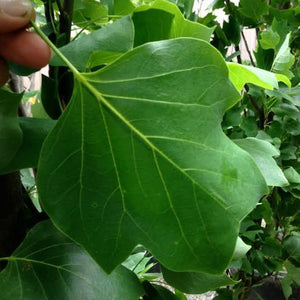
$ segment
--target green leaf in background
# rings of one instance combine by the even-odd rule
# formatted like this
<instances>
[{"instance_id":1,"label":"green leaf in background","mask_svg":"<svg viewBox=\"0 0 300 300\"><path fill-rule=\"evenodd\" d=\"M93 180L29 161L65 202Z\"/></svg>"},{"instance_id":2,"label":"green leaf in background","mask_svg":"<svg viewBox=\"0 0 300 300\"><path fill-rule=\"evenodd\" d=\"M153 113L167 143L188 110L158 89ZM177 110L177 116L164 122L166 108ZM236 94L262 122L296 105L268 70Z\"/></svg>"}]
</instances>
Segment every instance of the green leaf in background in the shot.
<instances>
[{"instance_id":1,"label":"green leaf in background","mask_svg":"<svg viewBox=\"0 0 300 300\"><path fill-rule=\"evenodd\" d=\"M240 23L238 21L236 16L234 15L230 15L229 18L229 22L224 22L223 27L223 29L229 41L230 41L234 44L237 45L240 43L241 33Z\"/></svg>"},{"instance_id":2,"label":"green leaf in background","mask_svg":"<svg viewBox=\"0 0 300 300\"><path fill-rule=\"evenodd\" d=\"M66 56L71 63L80 71L85 71L91 55L96 52L103 51L115 54L120 54L128 51L133 48L134 32L134 28L130 17L127 16L101 29L95 31L88 35L82 37L61 48L60 49L61 53ZM54 54L50 63L54 66L66 65Z\"/></svg>"},{"instance_id":3,"label":"green leaf in background","mask_svg":"<svg viewBox=\"0 0 300 300\"><path fill-rule=\"evenodd\" d=\"M144 251L142 252L135 253L129 256L122 264L124 266L128 269L135 272L136 274L143 273L147 272L150 268L152 268L154 264L152 263L148 264L151 258L152 257L146 256L146 254L147 252Z\"/></svg>"},{"instance_id":4,"label":"green leaf in background","mask_svg":"<svg viewBox=\"0 0 300 300\"><path fill-rule=\"evenodd\" d=\"M204 293L208 291L214 290L221 286L235 285L237 282L233 280L225 274L221 275L215 275L203 273L189 272L191 273L185 272L174 272L169 270L162 266L163 276L167 283L185 293L190 294L199 294Z\"/></svg>"},{"instance_id":5,"label":"green leaf in background","mask_svg":"<svg viewBox=\"0 0 300 300\"><path fill-rule=\"evenodd\" d=\"M114 0L114 4L113 8L114 8L113 14L119 16L124 16L130 14L134 11L135 7L131 1L129 0Z\"/></svg>"},{"instance_id":6,"label":"green leaf in background","mask_svg":"<svg viewBox=\"0 0 300 300\"><path fill-rule=\"evenodd\" d=\"M15 94L10 92L3 89L0 89L0 146L0 173L13 158L17 152L22 143L23 134L18 121L18 108L22 98L22 94Z\"/></svg>"},{"instance_id":7,"label":"green leaf in background","mask_svg":"<svg viewBox=\"0 0 300 300\"><path fill-rule=\"evenodd\" d=\"M298 232L293 232L292 235L289 236L284 240L283 245L284 249L288 252L289 256L296 260L296 261L300 263L300 233Z\"/></svg>"},{"instance_id":8,"label":"green leaf in background","mask_svg":"<svg viewBox=\"0 0 300 300\"><path fill-rule=\"evenodd\" d=\"M296 184L300 184L300 175L293 167L289 167L284 170L284 174L287 180L291 183Z\"/></svg>"},{"instance_id":9,"label":"green leaf in background","mask_svg":"<svg viewBox=\"0 0 300 300\"><path fill-rule=\"evenodd\" d=\"M5 166L0 169L0 174L4 174L19 170L20 169L36 167L37 166L40 152L44 140L53 127L56 122L52 120L32 118L19 118L18 125L22 133L23 138L19 147L17 151L11 159Z\"/></svg>"},{"instance_id":10,"label":"green leaf in background","mask_svg":"<svg viewBox=\"0 0 300 300\"><path fill-rule=\"evenodd\" d=\"M240 7L238 11L244 16L249 19L253 20L254 23L258 23L261 19L262 15L268 12L268 4L266 0L240 0L239 4L239 8Z\"/></svg>"},{"instance_id":11,"label":"green leaf in background","mask_svg":"<svg viewBox=\"0 0 300 300\"><path fill-rule=\"evenodd\" d=\"M261 33L260 39L259 40L260 44L263 49L276 49L276 45L280 42L280 37L278 33L273 31L272 27L271 29L270 27L269 29Z\"/></svg>"},{"instance_id":12,"label":"green leaf in background","mask_svg":"<svg viewBox=\"0 0 300 300\"><path fill-rule=\"evenodd\" d=\"M288 275L285 277L292 280L291 281L295 283L296 285L300 286L300 268L293 265L291 262L287 261L286 260L285 264L284 264L288 272Z\"/></svg>"},{"instance_id":13,"label":"green leaf in background","mask_svg":"<svg viewBox=\"0 0 300 300\"><path fill-rule=\"evenodd\" d=\"M229 75L232 82L239 92L241 91L246 83L251 83L258 86L262 87L266 89L271 89L275 88L278 89L278 81L284 82L288 87L292 86L289 80L285 75L277 74L261 69L250 66L242 65L234 63L228 62L227 65L229 69Z\"/></svg>"},{"instance_id":14,"label":"green leaf in background","mask_svg":"<svg viewBox=\"0 0 300 300\"><path fill-rule=\"evenodd\" d=\"M291 67L294 63L295 59L294 55L291 54L289 45L290 35L291 34L288 34L284 42L280 48L273 62L272 68L272 72L273 71L277 73L283 74L289 78L289 79L293 77L294 76L292 72L290 70Z\"/></svg>"},{"instance_id":15,"label":"green leaf in background","mask_svg":"<svg viewBox=\"0 0 300 300\"><path fill-rule=\"evenodd\" d=\"M224 112L238 101L240 95L231 84L224 59L209 43L195 39L181 38L171 40L149 43L132 50L110 65L94 73L84 74L75 73L75 90L70 103L55 127L45 141L40 158L38 176L38 188L44 209L59 228L83 247L107 272L111 272L114 268L128 257L135 245L142 244L164 265L172 270L220 273L226 268L233 254L240 222L255 206L260 197L267 192L265 181L251 157L227 138L220 127Z\"/></svg>"},{"instance_id":16,"label":"green leaf in background","mask_svg":"<svg viewBox=\"0 0 300 300\"><path fill-rule=\"evenodd\" d=\"M246 151L251 155L258 166L264 177L269 187L270 186L284 186L288 185L288 182L279 166L277 164L273 157L276 157L280 155L280 152L269 142L254 138L248 137L250 138L235 140L234 141L237 145Z\"/></svg>"},{"instance_id":17,"label":"green leaf in background","mask_svg":"<svg viewBox=\"0 0 300 300\"><path fill-rule=\"evenodd\" d=\"M239 236L237 239L235 250L233 255L232 260L233 261L241 259L245 257L247 252L251 249L251 246L244 243L242 239Z\"/></svg>"},{"instance_id":18,"label":"green leaf in background","mask_svg":"<svg viewBox=\"0 0 300 300\"><path fill-rule=\"evenodd\" d=\"M93 28L94 25L96 25L95 28L99 27L99 25L102 25L108 21L108 9L98 1L94 0L89 0L81 1L83 0L79 1L74 1L73 22L73 23L79 27L86 29Z\"/></svg>"},{"instance_id":19,"label":"green leaf in background","mask_svg":"<svg viewBox=\"0 0 300 300\"><path fill-rule=\"evenodd\" d=\"M57 299L72 300L80 300L84 299L93 300L105 300L118 299L131 300L138 299L144 292L139 282L134 273L121 266L116 269L112 274L108 275L90 258L88 254L62 234L52 225L50 221L45 221L35 226L27 235L24 241L18 249L8 259L9 263L5 270L0 273L0 278L1 300L9 300L13 299L20 300L28 299L33 300L53 300Z\"/></svg>"},{"instance_id":20,"label":"green leaf in background","mask_svg":"<svg viewBox=\"0 0 300 300\"><path fill-rule=\"evenodd\" d=\"M157 0L150 5L145 5L137 8L132 16L135 26L135 46L137 46L147 42L183 37L192 37L209 41L214 30L214 28L210 28L198 23L186 20L179 9L176 5L167 1Z\"/></svg>"}]
</instances>

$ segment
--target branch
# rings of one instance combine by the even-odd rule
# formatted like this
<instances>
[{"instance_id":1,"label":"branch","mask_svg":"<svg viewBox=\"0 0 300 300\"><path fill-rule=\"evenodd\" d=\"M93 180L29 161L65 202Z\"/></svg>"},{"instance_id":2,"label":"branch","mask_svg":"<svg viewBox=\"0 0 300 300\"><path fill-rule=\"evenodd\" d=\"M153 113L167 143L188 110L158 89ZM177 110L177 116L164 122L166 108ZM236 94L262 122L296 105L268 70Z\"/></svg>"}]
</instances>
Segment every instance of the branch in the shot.
<instances>
[{"instance_id":1,"label":"branch","mask_svg":"<svg viewBox=\"0 0 300 300\"><path fill-rule=\"evenodd\" d=\"M241 34L243 39L248 55L249 55L252 66L254 66L255 68L256 65L253 59L252 54L249 48L247 41L243 32L243 31L242 29Z\"/></svg>"}]
</instances>

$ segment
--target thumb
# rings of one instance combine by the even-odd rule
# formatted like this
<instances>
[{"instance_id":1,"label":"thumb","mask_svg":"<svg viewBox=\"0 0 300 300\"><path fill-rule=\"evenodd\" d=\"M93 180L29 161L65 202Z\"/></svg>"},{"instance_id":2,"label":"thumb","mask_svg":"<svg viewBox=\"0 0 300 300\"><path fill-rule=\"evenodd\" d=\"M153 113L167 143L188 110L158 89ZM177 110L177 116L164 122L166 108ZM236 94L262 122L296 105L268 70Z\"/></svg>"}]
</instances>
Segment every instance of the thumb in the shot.
<instances>
[{"instance_id":1,"label":"thumb","mask_svg":"<svg viewBox=\"0 0 300 300\"><path fill-rule=\"evenodd\" d=\"M28 0L0 0L0 33L5 33L14 31L24 27L28 24L29 20L34 17L34 12L33 8L31 4Z\"/></svg>"}]
</instances>

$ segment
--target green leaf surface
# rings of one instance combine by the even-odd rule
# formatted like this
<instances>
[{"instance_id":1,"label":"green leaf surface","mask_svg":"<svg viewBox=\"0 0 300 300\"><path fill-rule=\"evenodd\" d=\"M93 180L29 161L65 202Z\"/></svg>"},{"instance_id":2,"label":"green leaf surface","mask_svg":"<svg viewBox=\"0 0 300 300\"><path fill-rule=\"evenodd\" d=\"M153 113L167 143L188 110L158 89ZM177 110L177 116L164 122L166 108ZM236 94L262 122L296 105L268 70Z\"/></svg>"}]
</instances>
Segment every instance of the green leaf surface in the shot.
<instances>
[{"instance_id":1,"label":"green leaf surface","mask_svg":"<svg viewBox=\"0 0 300 300\"><path fill-rule=\"evenodd\" d=\"M133 48L134 34L134 27L131 18L128 16L104 27L80 38L59 49L61 53L66 56L71 63L80 71L85 71L90 57L95 52L103 51L113 53L124 53ZM50 63L51 65L56 66L65 65L58 56L54 54Z\"/></svg>"},{"instance_id":2,"label":"green leaf surface","mask_svg":"<svg viewBox=\"0 0 300 300\"><path fill-rule=\"evenodd\" d=\"M286 76L290 79L294 76L290 69L293 66L295 59L294 55L290 52L289 42L290 38L290 34L288 34L284 42L280 48L273 62L272 69L274 72L285 75Z\"/></svg>"},{"instance_id":3,"label":"green leaf surface","mask_svg":"<svg viewBox=\"0 0 300 300\"><path fill-rule=\"evenodd\" d=\"M87 29L91 28L95 25L96 29L100 25L107 22L108 20L108 8L103 5L96 0L86 0L84 1L74 1L74 5L73 16L72 20L74 24L82 28Z\"/></svg>"},{"instance_id":4,"label":"green leaf surface","mask_svg":"<svg viewBox=\"0 0 300 300\"><path fill-rule=\"evenodd\" d=\"M163 276L167 283L185 293L190 294L198 294L203 293L214 290L219 287L224 286L233 285L238 282L233 280L224 274L220 275L215 275L203 273L189 272L191 273L185 272L174 272L167 269L162 266Z\"/></svg>"},{"instance_id":5,"label":"green leaf surface","mask_svg":"<svg viewBox=\"0 0 300 300\"><path fill-rule=\"evenodd\" d=\"M142 244L165 266L174 271L196 271L220 273L226 268L233 254L240 222L255 206L258 200L267 190L264 179L250 156L227 138L220 127L224 111L234 105L240 97L228 78L228 72L224 59L209 43L195 39L181 38L171 40L149 43L132 50L110 65L95 73L83 74L76 73L75 88L71 102L44 144L39 164L38 188L43 206L51 218L60 229L85 248L104 269L109 272L126 259L135 245Z\"/></svg>"},{"instance_id":6,"label":"green leaf surface","mask_svg":"<svg viewBox=\"0 0 300 300\"><path fill-rule=\"evenodd\" d=\"M241 259L245 257L247 252L251 249L251 246L244 243L242 239L239 236L237 239L235 250L233 255L232 260L233 261Z\"/></svg>"},{"instance_id":7,"label":"green leaf surface","mask_svg":"<svg viewBox=\"0 0 300 300\"><path fill-rule=\"evenodd\" d=\"M300 286L300 268L293 265L291 262L287 261L286 260L285 264L284 264L288 272L287 278L291 279L296 285Z\"/></svg>"},{"instance_id":8,"label":"green leaf surface","mask_svg":"<svg viewBox=\"0 0 300 300\"><path fill-rule=\"evenodd\" d=\"M293 234L288 237L284 240L283 245L284 249L287 251L290 256L298 262L300 262L300 234L295 232Z\"/></svg>"},{"instance_id":9,"label":"green leaf surface","mask_svg":"<svg viewBox=\"0 0 300 300\"><path fill-rule=\"evenodd\" d=\"M266 0L240 0L239 5L239 12L244 16L247 18L252 19L257 24L260 20L262 15L268 12L268 5Z\"/></svg>"},{"instance_id":10,"label":"green leaf surface","mask_svg":"<svg viewBox=\"0 0 300 300\"><path fill-rule=\"evenodd\" d=\"M9 300L13 299L20 300L28 299L33 300L54 300L58 299L71 300L80 300L84 299L93 300L105 300L118 299L131 300L138 299L143 294L143 290L138 280L134 274L122 266L118 267L112 274L108 275L80 248L61 233L52 225L50 221L45 221L35 226L27 235L24 241L18 249L8 259L9 263L5 270L0 273L0 278L1 300Z\"/></svg>"},{"instance_id":11,"label":"green leaf surface","mask_svg":"<svg viewBox=\"0 0 300 300\"><path fill-rule=\"evenodd\" d=\"M261 33L260 40L259 39L260 44L263 49L276 49L276 45L280 42L280 37L278 33L273 31L272 28L269 28L269 29Z\"/></svg>"},{"instance_id":12,"label":"green leaf surface","mask_svg":"<svg viewBox=\"0 0 300 300\"><path fill-rule=\"evenodd\" d=\"M246 83L251 83L266 89L271 89L275 88L278 89L278 81L284 82L288 86L292 86L289 80L285 75L277 74L261 69L250 66L242 65L234 63L228 62L227 65L229 69L229 74L230 78L237 90L241 91Z\"/></svg>"},{"instance_id":13,"label":"green leaf surface","mask_svg":"<svg viewBox=\"0 0 300 300\"><path fill-rule=\"evenodd\" d=\"M22 94L15 94L10 92L3 89L0 89L0 145L0 172L11 161L17 152L22 143L23 136L22 131L19 125L18 118L18 110L19 104L22 98Z\"/></svg>"},{"instance_id":14,"label":"green leaf surface","mask_svg":"<svg viewBox=\"0 0 300 300\"><path fill-rule=\"evenodd\" d=\"M214 28L207 27L199 23L186 20L179 9L175 4L162 0L157 0L150 5L145 5L136 9L133 15L133 19L135 24L135 46L140 45L146 42L183 37L192 37L204 40L209 41L214 30Z\"/></svg>"},{"instance_id":15,"label":"green leaf surface","mask_svg":"<svg viewBox=\"0 0 300 300\"><path fill-rule=\"evenodd\" d=\"M279 166L277 164L273 157L276 157L280 155L279 151L269 142L250 137L245 139L233 140L237 145L249 153L257 164L263 175L269 187L270 186L284 186L288 185L288 182Z\"/></svg>"},{"instance_id":16,"label":"green leaf surface","mask_svg":"<svg viewBox=\"0 0 300 300\"><path fill-rule=\"evenodd\" d=\"M4 174L19 170L20 169L36 167L38 163L39 156L42 145L46 137L53 127L56 122L52 120L31 118L19 118L18 123L22 133L23 137L22 142L17 151L12 158L9 163L0 169L0 174Z\"/></svg>"},{"instance_id":17,"label":"green leaf surface","mask_svg":"<svg viewBox=\"0 0 300 300\"><path fill-rule=\"evenodd\" d=\"M284 174L287 179L290 183L293 183L300 184L300 175L293 167L289 167L284 170Z\"/></svg>"}]
</instances>

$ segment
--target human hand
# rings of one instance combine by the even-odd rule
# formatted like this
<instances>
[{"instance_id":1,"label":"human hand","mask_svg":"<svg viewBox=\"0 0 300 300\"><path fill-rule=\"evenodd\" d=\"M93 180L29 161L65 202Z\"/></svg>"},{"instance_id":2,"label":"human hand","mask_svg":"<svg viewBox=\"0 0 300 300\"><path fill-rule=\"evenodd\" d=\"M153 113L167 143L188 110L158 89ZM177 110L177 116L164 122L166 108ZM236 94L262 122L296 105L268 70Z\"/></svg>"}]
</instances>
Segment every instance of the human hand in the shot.
<instances>
[{"instance_id":1,"label":"human hand","mask_svg":"<svg viewBox=\"0 0 300 300\"><path fill-rule=\"evenodd\" d=\"M48 64L51 57L51 51L47 45L37 34L26 31L30 19L34 19L35 13L31 3L27 0L0 0L0 86L4 84L8 79L8 68L4 60L9 60L25 66L38 69Z\"/></svg>"}]
</instances>

